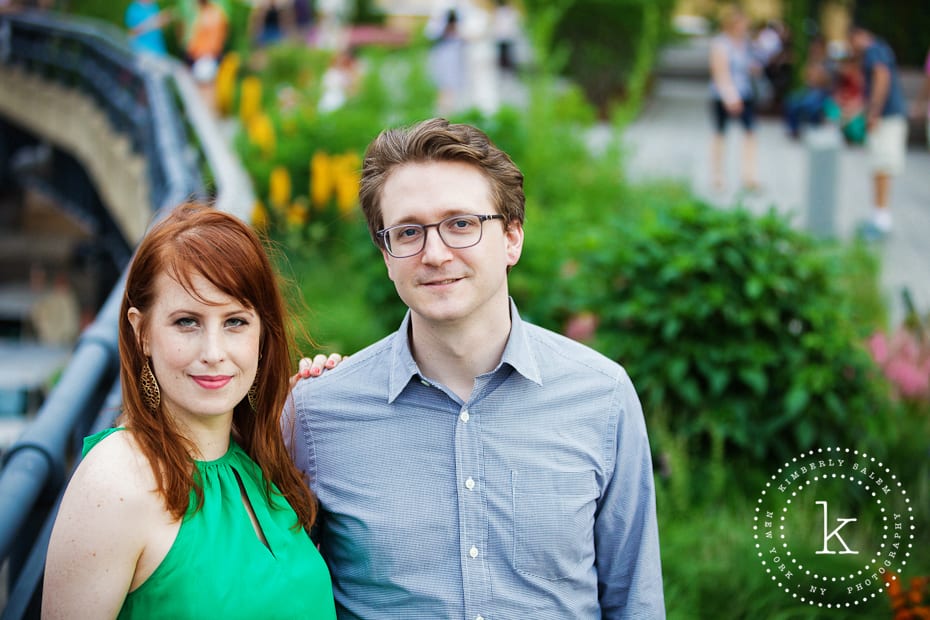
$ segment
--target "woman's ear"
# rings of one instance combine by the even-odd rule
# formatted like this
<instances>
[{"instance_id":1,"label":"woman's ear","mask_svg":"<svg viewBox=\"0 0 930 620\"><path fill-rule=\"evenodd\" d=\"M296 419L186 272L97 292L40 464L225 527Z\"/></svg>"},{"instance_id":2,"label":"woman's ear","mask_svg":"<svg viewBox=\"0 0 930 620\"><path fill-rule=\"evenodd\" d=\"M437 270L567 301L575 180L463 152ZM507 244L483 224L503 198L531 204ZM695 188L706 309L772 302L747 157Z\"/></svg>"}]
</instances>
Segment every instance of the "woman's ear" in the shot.
<instances>
[{"instance_id":1,"label":"woman's ear","mask_svg":"<svg viewBox=\"0 0 930 620\"><path fill-rule=\"evenodd\" d=\"M133 329L137 340L140 344L144 354L147 358L150 356L147 339L144 338L142 332L142 314L136 307L130 307L127 313L127 317Z\"/></svg>"}]
</instances>

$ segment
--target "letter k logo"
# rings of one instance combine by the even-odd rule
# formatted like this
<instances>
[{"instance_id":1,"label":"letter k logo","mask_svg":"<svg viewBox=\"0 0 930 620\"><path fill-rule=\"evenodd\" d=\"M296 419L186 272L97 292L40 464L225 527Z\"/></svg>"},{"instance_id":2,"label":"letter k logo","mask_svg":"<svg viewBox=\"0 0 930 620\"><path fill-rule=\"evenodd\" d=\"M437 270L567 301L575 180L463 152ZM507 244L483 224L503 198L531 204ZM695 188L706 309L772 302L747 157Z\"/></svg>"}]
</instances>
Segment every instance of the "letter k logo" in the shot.
<instances>
[{"instance_id":1,"label":"letter k logo","mask_svg":"<svg viewBox=\"0 0 930 620\"><path fill-rule=\"evenodd\" d=\"M834 530L828 531L828 501L817 501L816 504L823 505L823 514L824 512L823 527L824 536L823 543L823 548L815 554L857 554L860 552L851 550L840 535L839 531L848 524L858 520L853 518L837 518L836 520L839 524ZM831 551L829 547L829 540L834 537L838 539L844 550L842 551Z\"/></svg>"}]
</instances>

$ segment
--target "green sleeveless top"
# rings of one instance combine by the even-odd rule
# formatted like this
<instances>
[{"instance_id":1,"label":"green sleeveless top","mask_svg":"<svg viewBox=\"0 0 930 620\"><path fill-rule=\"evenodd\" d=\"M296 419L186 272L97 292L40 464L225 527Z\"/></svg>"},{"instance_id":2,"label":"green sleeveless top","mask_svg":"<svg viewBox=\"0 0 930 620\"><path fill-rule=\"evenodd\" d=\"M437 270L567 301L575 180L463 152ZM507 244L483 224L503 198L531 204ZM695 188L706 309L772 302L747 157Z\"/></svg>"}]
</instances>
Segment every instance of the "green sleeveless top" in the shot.
<instances>
[{"instance_id":1,"label":"green sleeveless top","mask_svg":"<svg viewBox=\"0 0 930 620\"><path fill-rule=\"evenodd\" d=\"M195 512L196 499L192 490L191 502L172 547L151 576L138 588L127 595L118 619L170 618L174 620L215 618L230 619L319 619L332 620L336 619L331 580L327 567L314 544L303 529L292 529L297 520L295 513L282 496L275 496L273 506L266 501L261 470L239 445L231 440L228 452L217 460L196 463L202 479L204 499L201 509ZM244 504L240 485L245 491L268 545L264 545L257 535ZM107 436L121 429L111 428L84 439L84 455Z\"/></svg>"}]
</instances>

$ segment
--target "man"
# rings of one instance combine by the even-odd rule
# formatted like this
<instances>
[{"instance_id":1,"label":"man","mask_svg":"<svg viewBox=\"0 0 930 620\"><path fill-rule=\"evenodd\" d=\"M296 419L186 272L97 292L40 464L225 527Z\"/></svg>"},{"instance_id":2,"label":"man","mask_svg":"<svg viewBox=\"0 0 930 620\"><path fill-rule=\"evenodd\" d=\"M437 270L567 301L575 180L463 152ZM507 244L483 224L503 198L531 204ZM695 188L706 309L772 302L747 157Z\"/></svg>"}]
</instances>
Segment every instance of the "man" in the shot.
<instances>
[{"instance_id":1,"label":"man","mask_svg":"<svg viewBox=\"0 0 930 620\"><path fill-rule=\"evenodd\" d=\"M892 178L904 171L907 136L907 110L894 55L888 44L861 26L855 25L850 30L850 45L860 57L864 80L867 135L866 141L869 152L873 177L873 211L864 231L868 236L882 236L891 232L893 222L889 203Z\"/></svg>"},{"instance_id":2,"label":"man","mask_svg":"<svg viewBox=\"0 0 930 620\"><path fill-rule=\"evenodd\" d=\"M370 145L363 166L360 197L372 236L380 247L390 277L409 311L397 332L359 352L317 380L300 382L294 393L295 414L288 417L293 456L320 500L319 542L332 574L340 618L416 619L664 618L664 609L651 458L642 411L631 381L620 366L581 344L522 321L508 294L507 272L520 259L524 235L523 176L510 159L475 128L435 118L407 129L387 130Z\"/></svg>"}]
</instances>

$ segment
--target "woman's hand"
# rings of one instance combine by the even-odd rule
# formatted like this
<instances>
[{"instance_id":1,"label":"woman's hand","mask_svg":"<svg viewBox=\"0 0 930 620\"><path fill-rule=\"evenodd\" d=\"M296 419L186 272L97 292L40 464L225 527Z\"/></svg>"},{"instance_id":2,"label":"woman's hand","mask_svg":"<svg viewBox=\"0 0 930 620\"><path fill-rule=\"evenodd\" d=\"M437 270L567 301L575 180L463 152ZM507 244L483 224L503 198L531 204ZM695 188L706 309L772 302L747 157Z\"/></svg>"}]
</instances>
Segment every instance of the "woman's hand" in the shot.
<instances>
[{"instance_id":1,"label":"woman's hand","mask_svg":"<svg viewBox=\"0 0 930 620\"><path fill-rule=\"evenodd\" d=\"M289 381L291 390L294 388L299 380L319 376L326 370L330 370L349 357L337 353L333 353L327 356L323 354L318 354L312 358L305 357L300 359L297 373L291 377Z\"/></svg>"}]
</instances>

